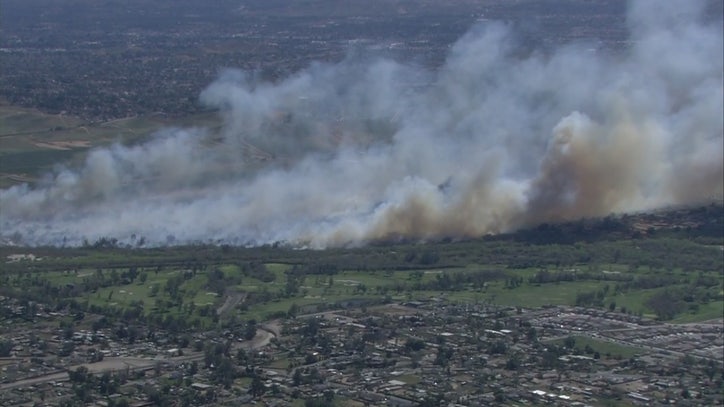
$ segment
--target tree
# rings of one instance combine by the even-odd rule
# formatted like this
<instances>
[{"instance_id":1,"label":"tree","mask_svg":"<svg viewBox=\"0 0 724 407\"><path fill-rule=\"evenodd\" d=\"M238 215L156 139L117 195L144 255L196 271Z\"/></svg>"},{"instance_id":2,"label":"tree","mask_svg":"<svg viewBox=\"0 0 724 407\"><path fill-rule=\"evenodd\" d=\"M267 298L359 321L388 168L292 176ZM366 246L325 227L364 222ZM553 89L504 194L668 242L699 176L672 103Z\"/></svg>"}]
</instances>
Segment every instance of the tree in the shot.
<instances>
[{"instance_id":1,"label":"tree","mask_svg":"<svg viewBox=\"0 0 724 407\"><path fill-rule=\"evenodd\" d=\"M117 381L113 378L109 372L104 372L98 379L98 389L101 394L106 396L117 392L119 386Z\"/></svg>"},{"instance_id":2,"label":"tree","mask_svg":"<svg viewBox=\"0 0 724 407\"><path fill-rule=\"evenodd\" d=\"M719 369L717 365L713 360L709 360L707 364L705 365L704 370L705 373L711 382Z\"/></svg>"},{"instance_id":3,"label":"tree","mask_svg":"<svg viewBox=\"0 0 724 407\"><path fill-rule=\"evenodd\" d=\"M249 340L253 339L256 334L257 327L256 324L256 320L252 319L250 319L247 323L244 332L244 339Z\"/></svg>"},{"instance_id":4,"label":"tree","mask_svg":"<svg viewBox=\"0 0 724 407\"><path fill-rule=\"evenodd\" d=\"M14 344L12 340L8 339L2 339L4 340L0 340L0 357L8 357L14 346Z\"/></svg>"},{"instance_id":5,"label":"tree","mask_svg":"<svg viewBox=\"0 0 724 407\"><path fill-rule=\"evenodd\" d=\"M255 376L252 381L249 392L254 397L258 397L264 394L266 390L266 388L264 384L261 379L257 376Z\"/></svg>"},{"instance_id":6,"label":"tree","mask_svg":"<svg viewBox=\"0 0 724 407\"><path fill-rule=\"evenodd\" d=\"M296 316L299 312L299 305L295 303L292 303L287 312L287 316L290 318L295 318Z\"/></svg>"},{"instance_id":7,"label":"tree","mask_svg":"<svg viewBox=\"0 0 724 407\"><path fill-rule=\"evenodd\" d=\"M68 371L69 379L72 383L85 383L87 379L91 376L89 372L87 367L83 366L79 366L75 371L70 370Z\"/></svg>"},{"instance_id":8,"label":"tree","mask_svg":"<svg viewBox=\"0 0 724 407\"><path fill-rule=\"evenodd\" d=\"M488 353L492 355L499 354L505 354L507 351L507 345L502 341L498 340L490 346Z\"/></svg>"},{"instance_id":9,"label":"tree","mask_svg":"<svg viewBox=\"0 0 724 407\"><path fill-rule=\"evenodd\" d=\"M517 355L513 355L507 360L505 368L508 370L516 370L518 369L520 365L520 361Z\"/></svg>"},{"instance_id":10,"label":"tree","mask_svg":"<svg viewBox=\"0 0 724 407\"><path fill-rule=\"evenodd\" d=\"M285 292L286 296L291 297L297 294L299 290L300 284L297 276L292 274L287 274L286 279L287 277L285 288Z\"/></svg>"},{"instance_id":11,"label":"tree","mask_svg":"<svg viewBox=\"0 0 724 407\"><path fill-rule=\"evenodd\" d=\"M419 405L419 407L437 407L443 405L443 396L441 395L427 395L422 401Z\"/></svg>"},{"instance_id":12,"label":"tree","mask_svg":"<svg viewBox=\"0 0 724 407\"><path fill-rule=\"evenodd\" d=\"M311 340L315 340L316 337L319 330L319 321L315 318L308 318L306 326L302 327L300 334L303 336L301 337Z\"/></svg>"},{"instance_id":13,"label":"tree","mask_svg":"<svg viewBox=\"0 0 724 407\"><path fill-rule=\"evenodd\" d=\"M306 399L304 405L306 407L334 407L334 393L332 393L332 399L330 400L327 399L327 393L329 390L325 393L325 398L314 398Z\"/></svg>"},{"instance_id":14,"label":"tree","mask_svg":"<svg viewBox=\"0 0 724 407\"><path fill-rule=\"evenodd\" d=\"M189 366L187 372L189 376L191 376L195 375L198 371L198 363L197 361L193 361Z\"/></svg>"},{"instance_id":15,"label":"tree","mask_svg":"<svg viewBox=\"0 0 724 407\"><path fill-rule=\"evenodd\" d=\"M294 387L298 386L303 383L303 378L300 369L295 369L294 374L293 372L292 381Z\"/></svg>"},{"instance_id":16,"label":"tree","mask_svg":"<svg viewBox=\"0 0 724 407\"><path fill-rule=\"evenodd\" d=\"M59 356L68 356L73 353L75 349L75 345L73 341L64 341L58 353Z\"/></svg>"},{"instance_id":17,"label":"tree","mask_svg":"<svg viewBox=\"0 0 724 407\"><path fill-rule=\"evenodd\" d=\"M437 252L430 250L424 250L420 258L419 263L423 265L429 265L436 264L439 260L439 255Z\"/></svg>"},{"instance_id":18,"label":"tree","mask_svg":"<svg viewBox=\"0 0 724 407\"><path fill-rule=\"evenodd\" d=\"M425 343L423 340L419 339L410 338L405 341L404 347L408 352L412 351L416 352L421 350L425 347Z\"/></svg>"},{"instance_id":19,"label":"tree","mask_svg":"<svg viewBox=\"0 0 724 407\"><path fill-rule=\"evenodd\" d=\"M440 346L434 362L435 365L439 365L444 367L447 366L448 362L453 355L453 350L444 346Z\"/></svg>"},{"instance_id":20,"label":"tree","mask_svg":"<svg viewBox=\"0 0 724 407\"><path fill-rule=\"evenodd\" d=\"M221 384L226 388L230 388L236 376L236 371L230 359L223 357L218 365L213 371L213 377L215 382Z\"/></svg>"},{"instance_id":21,"label":"tree","mask_svg":"<svg viewBox=\"0 0 724 407\"><path fill-rule=\"evenodd\" d=\"M667 320L671 319L685 308L679 296L672 290L666 290L664 291L660 291L653 295L646 303L656 314L660 320Z\"/></svg>"},{"instance_id":22,"label":"tree","mask_svg":"<svg viewBox=\"0 0 724 407\"><path fill-rule=\"evenodd\" d=\"M329 403L334 404L333 402L335 398L335 394L333 390L330 389L326 389L324 393L324 397L325 401Z\"/></svg>"},{"instance_id":23,"label":"tree","mask_svg":"<svg viewBox=\"0 0 724 407\"><path fill-rule=\"evenodd\" d=\"M236 360L238 364L243 365L247 364L249 359L247 354L245 350L242 348L238 348L236 356Z\"/></svg>"}]
</instances>

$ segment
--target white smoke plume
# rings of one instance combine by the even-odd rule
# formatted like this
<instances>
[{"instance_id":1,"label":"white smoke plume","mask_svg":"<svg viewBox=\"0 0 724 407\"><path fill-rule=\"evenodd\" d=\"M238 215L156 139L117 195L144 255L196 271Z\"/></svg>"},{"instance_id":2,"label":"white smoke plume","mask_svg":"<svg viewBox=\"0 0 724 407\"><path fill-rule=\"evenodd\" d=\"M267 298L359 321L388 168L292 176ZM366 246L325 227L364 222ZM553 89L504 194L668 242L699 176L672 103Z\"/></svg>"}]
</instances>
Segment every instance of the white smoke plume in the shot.
<instances>
[{"instance_id":1,"label":"white smoke plume","mask_svg":"<svg viewBox=\"0 0 724 407\"><path fill-rule=\"evenodd\" d=\"M723 40L721 16L704 16L704 3L690 0L633 1L627 18L631 36L627 49L610 53L579 42L548 52L532 52L519 45L510 27L497 22L476 26L453 46L444 65L434 72L382 58L350 57L337 64L316 64L278 83L259 82L251 75L230 70L201 94L202 102L221 111L222 129L168 129L137 146L116 145L91 151L82 167L59 169L35 186L23 185L0 191L0 235L27 244L74 244L107 236L127 242L142 236L150 244L214 242L248 245L278 242L310 247L357 245L380 239L427 239L476 236L543 222L702 201L723 195L724 129Z\"/></svg>"}]
</instances>

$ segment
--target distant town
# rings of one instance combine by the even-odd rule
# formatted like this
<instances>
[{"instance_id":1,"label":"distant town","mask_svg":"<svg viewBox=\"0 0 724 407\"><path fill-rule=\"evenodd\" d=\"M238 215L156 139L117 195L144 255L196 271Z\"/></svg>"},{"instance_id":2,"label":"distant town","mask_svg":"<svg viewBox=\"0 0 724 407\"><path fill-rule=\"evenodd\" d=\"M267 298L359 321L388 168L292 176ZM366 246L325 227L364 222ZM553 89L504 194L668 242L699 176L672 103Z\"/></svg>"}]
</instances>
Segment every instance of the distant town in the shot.
<instances>
[{"instance_id":1,"label":"distant town","mask_svg":"<svg viewBox=\"0 0 724 407\"><path fill-rule=\"evenodd\" d=\"M150 8L144 0L116 2L106 7L96 7L94 1L79 1L60 6L52 0L9 0L4 3L0 27L0 52L3 68L0 74L0 93L8 104L36 108L49 113L82 117L94 121L158 114L176 117L200 112L202 108L197 101L199 93L225 69L231 68L244 70L271 81L286 77L314 62L337 62L350 53L367 50L370 54L436 66L444 60L450 46L473 25L485 20L499 20L522 26L535 25L549 33L545 38L530 35L531 47L542 40L550 45L578 39L602 41L610 48L620 48L626 36L623 2L610 0L582 5L577 1L547 2L472 1L460 0L450 2L420 1L391 2L382 0L361 3L347 2L343 8L331 0L292 3L261 1L216 1L213 7L191 0L174 2L173 6L158 4Z\"/></svg>"}]
</instances>

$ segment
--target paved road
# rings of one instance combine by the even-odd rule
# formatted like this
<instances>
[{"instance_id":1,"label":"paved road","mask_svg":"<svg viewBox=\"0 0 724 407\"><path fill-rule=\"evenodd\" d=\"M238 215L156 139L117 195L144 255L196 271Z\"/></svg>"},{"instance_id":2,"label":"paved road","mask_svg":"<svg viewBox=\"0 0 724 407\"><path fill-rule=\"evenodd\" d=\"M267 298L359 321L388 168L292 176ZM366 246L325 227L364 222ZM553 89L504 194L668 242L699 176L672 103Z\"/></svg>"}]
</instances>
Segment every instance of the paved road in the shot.
<instances>
[{"instance_id":1,"label":"paved road","mask_svg":"<svg viewBox=\"0 0 724 407\"><path fill-rule=\"evenodd\" d=\"M63 371L64 372L55 373L22 380L10 383L0 384L0 391L4 391L9 390L20 387L25 387L42 383L51 382L51 381L60 382L69 380L67 372Z\"/></svg>"},{"instance_id":2,"label":"paved road","mask_svg":"<svg viewBox=\"0 0 724 407\"><path fill-rule=\"evenodd\" d=\"M87 367L90 372L96 374L126 370L134 371L152 368L158 360L154 359L138 358L130 357L126 358L116 357L108 357L102 361L98 362L72 366L62 371L21 380L10 383L0 384L0 391L55 381L56 382L63 382L69 380L68 371L76 369L81 366Z\"/></svg>"}]
</instances>

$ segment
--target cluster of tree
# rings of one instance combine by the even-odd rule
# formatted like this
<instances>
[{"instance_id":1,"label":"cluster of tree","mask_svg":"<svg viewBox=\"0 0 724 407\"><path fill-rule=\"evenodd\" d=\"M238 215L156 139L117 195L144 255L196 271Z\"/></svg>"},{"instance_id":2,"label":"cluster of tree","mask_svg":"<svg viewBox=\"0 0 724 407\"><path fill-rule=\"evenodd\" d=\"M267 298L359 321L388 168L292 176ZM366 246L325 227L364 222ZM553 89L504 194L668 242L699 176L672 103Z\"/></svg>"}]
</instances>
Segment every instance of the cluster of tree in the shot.
<instances>
[{"instance_id":1,"label":"cluster of tree","mask_svg":"<svg viewBox=\"0 0 724 407\"><path fill-rule=\"evenodd\" d=\"M425 348L425 343L422 339L416 338L412 338L412 337L407 339L403 347L407 352L416 352L421 350Z\"/></svg>"},{"instance_id":2,"label":"cluster of tree","mask_svg":"<svg viewBox=\"0 0 724 407\"><path fill-rule=\"evenodd\" d=\"M336 405L335 400L335 396L334 391L328 389L324 392L322 397L309 398L304 401L304 407L333 407Z\"/></svg>"},{"instance_id":3,"label":"cluster of tree","mask_svg":"<svg viewBox=\"0 0 724 407\"><path fill-rule=\"evenodd\" d=\"M295 387L303 385L316 384L322 383L323 379L319 371L316 367L301 367L294 370L292 377L292 383Z\"/></svg>"},{"instance_id":4,"label":"cluster of tree","mask_svg":"<svg viewBox=\"0 0 724 407\"><path fill-rule=\"evenodd\" d=\"M82 366L67 372L75 394L74 397L77 400L86 403L93 401L93 394L96 393L106 396L117 393L121 385L127 382L127 376L125 372L120 372L113 374L106 372L99 376L96 376L89 372L88 367Z\"/></svg>"},{"instance_id":5,"label":"cluster of tree","mask_svg":"<svg viewBox=\"0 0 724 407\"><path fill-rule=\"evenodd\" d=\"M617 239L630 236L631 232L630 226L626 220L620 217L610 216L601 219L581 220L572 222L553 224L545 223L533 228L519 231L513 234L515 240L531 244L539 244L546 245L555 243L560 244L572 244L578 242L591 242L601 240Z\"/></svg>"},{"instance_id":6,"label":"cluster of tree","mask_svg":"<svg viewBox=\"0 0 724 407\"><path fill-rule=\"evenodd\" d=\"M10 354L14 346L14 342L10 339L0 339L0 357L6 357L10 356Z\"/></svg>"},{"instance_id":7,"label":"cluster of tree","mask_svg":"<svg viewBox=\"0 0 724 407\"><path fill-rule=\"evenodd\" d=\"M491 342L489 345L488 350L488 354L493 355L497 355L506 354L508 350L508 347L505 342L501 340L496 340L498 341Z\"/></svg>"},{"instance_id":8,"label":"cluster of tree","mask_svg":"<svg viewBox=\"0 0 724 407\"><path fill-rule=\"evenodd\" d=\"M172 407L179 406L188 407L200 405L207 405L216 401L216 394L214 389L210 388L204 391L196 390L190 386L190 382L181 383L181 380L171 380L160 386L155 386L150 384L144 385L143 392L146 396L148 401L159 407ZM172 384L176 391L172 392Z\"/></svg>"},{"instance_id":9,"label":"cluster of tree","mask_svg":"<svg viewBox=\"0 0 724 407\"><path fill-rule=\"evenodd\" d=\"M87 239L84 239L82 245L84 248L101 249L107 249L118 248L119 244L118 239L109 237L101 237L91 244Z\"/></svg>"},{"instance_id":10,"label":"cluster of tree","mask_svg":"<svg viewBox=\"0 0 724 407\"><path fill-rule=\"evenodd\" d=\"M420 251L416 250L412 250L408 251L404 258L405 262L410 263L416 263L423 266L428 266L437 264L440 260L440 254L436 250L428 248Z\"/></svg>"},{"instance_id":11,"label":"cluster of tree","mask_svg":"<svg viewBox=\"0 0 724 407\"><path fill-rule=\"evenodd\" d=\"M296 264L292 266L292 268L287 271L287 274L298 276L307 275L330 275L328 276L339 274L340 268L337 264L331 263L314 263L302 264Z\"/></svg>"},{"instance_id":12,"label":"cluster of tree","mask_svg":"<svg viewBox=\"0 0 724 407\"><path fill-rule=\"evenodd\" d=\"M576 306L585 307L603 307L606 293L602 288L601 290L597 290L585 292L581 292L576 295L575 304Z\"/></svg>"},{"instance_id":13,"label":"cluster of tree","mask_svg":"<svg viewBox=\"0 0 724 407\"><path fill-rule=\"evenodd\" d=\"M231 341L223 343L219 342L213 343L208 343L204 348L204 363L206 368L210 369L212 380L216 383L222 385L226 388L229 388L233 382L240 374L231 358L230 352L231 348Z\"/></svg>"},{"instance_id":14,"label":"cluster of tree","mask_svg":"<svg viewBox=\"0 0 724 407\"><path fill-rule=\"evenodd\" d=\"M276 275L267 268L265 264L261 262L254 261L252 262L247 262L243 263L239 266L242 274L248 277L254 278L261 281L266 283L274 281L276 279ZM236 284L240 284L240 282Z\"/></svg>"},{"instance_id":15,"label":"cluster of tree","mask_svg":"<svg viewBox=\"0 0 724 407\"><path fill-rule=\"evenodd\" d=\"M484 288L486 283L499 280L506 278L506 274L501 270L476 270L474 271L460 271L452 272L444 271L436 275L434 279L429 281L417 281L406 284L402 284L402 289L423 290L458 291L470 288L479 290Z\"/></svg>"},{"instance_id":16,"label":"cluster of tree","mask_svg":"<svg viewBox=\"0 0 724 407\"><path fill-rule=\"evenodd\" d=\"M667 289L662 291L657 292L646 301L646 305L654 311L659 319L664 320L669 320L674 318L678 314L686 309L686 303L683 299L686 294L680 290Z\"/></svg>"}]
</instances>

